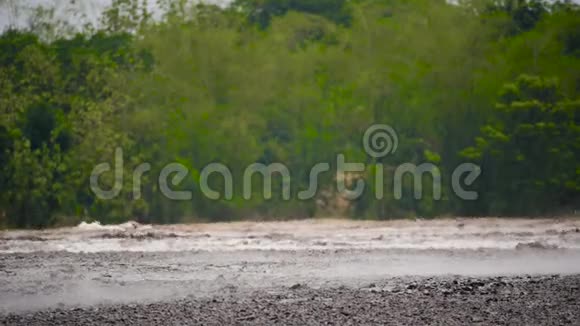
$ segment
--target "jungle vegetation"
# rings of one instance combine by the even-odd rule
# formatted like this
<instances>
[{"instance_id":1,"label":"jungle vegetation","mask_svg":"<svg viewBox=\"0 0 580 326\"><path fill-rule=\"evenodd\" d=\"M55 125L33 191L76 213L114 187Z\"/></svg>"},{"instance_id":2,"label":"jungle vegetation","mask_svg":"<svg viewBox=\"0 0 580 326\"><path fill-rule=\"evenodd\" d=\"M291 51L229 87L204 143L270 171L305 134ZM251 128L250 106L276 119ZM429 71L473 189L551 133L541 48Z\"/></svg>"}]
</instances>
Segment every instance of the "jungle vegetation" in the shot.
<instances>
[{"instance_id":1,"label":"jungle vegetation","mask_svg":"<svg viewBox=\"0 0 580 326\"><path fill-rule=\"evenodd\" d=\"M76 223L89 218L112 224L128 220L151 223L297 218L343 215L355 218L384 219L417 216L542 216L572 213L580 207L580 7L570 1L512 0L322 0L236 0L225 7L182 0L160 0L163 14L150 13L144 0L115 0L97 24L63 28L61 23L41 15L26 28L7 28L0 36L0 225L5 227L34 228ZM368 170L356 177L368 180L364 196L340 206L333 173L321 174L319 195L309 200L283 200L276 180L272 199L257 195L244 200L239 182L235 184L233 198L208 199L199 192L200 171L210 162L220 162L231 168L234 180L241 180L245 168L253 163L284 163L292 173L292 193L308 187L310 169L318 162L336 163L336 154L343 153L349 162L364 162ZM443 182L442 199L413 198L413 182L405 182L401 200L392 196L392 170L406 161L417 165L428 161L438 166ZM89 188L90 174L97 163L114 162L115 148L123 148L125 177L120 195L110 200L99 199ZM363 132L374 123L388 124L398 131L399 145L395 154L376 159L367 156L361 143ZM162 168L173 161L187 167L189 174L175 189L191 189L194 198L186 201L169 200L160 193L158 177ZM462 161L479 164L482 174L469 189L478 191L478 200L463 201L452 192L449 175ZM150 162L152 170L144 174L140 199L133 198L132 171L141 163ZM385 198L377 200L371 192L378 167L385 173ZM213 189L223 189L225 183L218 177L210 179ZM100 181L105 187L113 182L113 174L105 174ZM258 195L263 190L257 181L253 189ZM432 179L423 179L427 190Z\"/></svg>"}]
</instances>

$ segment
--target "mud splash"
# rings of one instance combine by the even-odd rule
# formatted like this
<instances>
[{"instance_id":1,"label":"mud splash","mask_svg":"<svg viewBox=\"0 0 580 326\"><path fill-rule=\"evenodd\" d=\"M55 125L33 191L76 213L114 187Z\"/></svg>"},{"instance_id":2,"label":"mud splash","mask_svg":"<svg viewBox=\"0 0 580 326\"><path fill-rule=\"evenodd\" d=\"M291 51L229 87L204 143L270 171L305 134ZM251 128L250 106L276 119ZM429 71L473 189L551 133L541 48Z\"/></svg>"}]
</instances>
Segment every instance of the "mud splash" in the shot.
<instances>
[{"instance_id":1,"label":"mud splash","mask_svg":"<svg viewBox=\"0 0 580 326\"><path fill-rule=\"evenodd\" d=\"M9 231L0 233L0 253L59 252L87 253L128 251L133 252L226 251L255 250L347 250L360 249L369 250L392 249L427 250L475 250L479 249L526 250L580 249L580 219L565 218L559 219L505 219L487 218L483 219L469 219L419 220L415 221L405 220L379 222L375 221L315 220L258 223L254 222L157 226L129 222L118 225L102 225L98 223L82 223L76 227L39 231Z\"/></svg>"}]
</instances>

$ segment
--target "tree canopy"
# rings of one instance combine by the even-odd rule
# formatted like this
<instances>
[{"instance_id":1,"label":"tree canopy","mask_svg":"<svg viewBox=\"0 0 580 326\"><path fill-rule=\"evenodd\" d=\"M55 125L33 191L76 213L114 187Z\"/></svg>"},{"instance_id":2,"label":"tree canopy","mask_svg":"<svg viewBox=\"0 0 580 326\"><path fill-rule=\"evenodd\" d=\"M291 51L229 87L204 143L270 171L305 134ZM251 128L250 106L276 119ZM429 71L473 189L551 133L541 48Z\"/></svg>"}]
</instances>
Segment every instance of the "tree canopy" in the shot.
<instances>
[{"instance_id":1,"label":"tree canopy","mask_svg":"<svg viewBox=\"0 0 580 326\"><path fill-rule=\"evenodd\" d=\"M164 16L152 20L145 1L117 0L105 14L99 26L50 37L36 29L5 30L0 39L0 225L11 227L42 227L94 219L110 223L133 219L143 222L168 223L181 221L305 217L333 215L381 219L414 216L572 213L580 204L580 11L572 2L522 1L413 1L361 0L353 1L307 0L239 0L226 7L196 4L188 1L166 1ZM318 195L309 200L282 200L282 185L276 181L272 200L257 195L246 201L242 195L242 184L235 182L233 198L213 200L200 195L199 177L207 163L220 162L231 168L234 180L242 180L245 167L255 163L284 163L292 173L292 194L307 188L312 167L319 162L336 163L336 154L343 153L348 161L366 163L367 171L354 177L367 180L367 191L357 200L344 204L335 187L335 174L321 174ZM443 176L442 198L413 198L413 183L405 179L402 199L394 199L392 173L400 163L435 163ZM113 162L116 148L123 148L125 176L122 193L113 200L99 199L89 188L90 173L98 163ZM376 160L367 156L360 141L365 130L375 122L394 126L400 139L396 153ZM177 188L192 190L192 200L175 202L161 195L157 176L167 163L181 163L190 172ZM480 194L476 201L465 201L453 194L450 175L463 161L479 164L483 173L473 186ZM151 170L142 177L141 198L134 199L132 173L142 163L151 163ZM385 173L385 197L377 200L371 192L378 169ZM223 192L225 183L214 177L210 186ZM105 173L100 183L111 186L115 176ZM257 185L251 191L262 193Z\"/></svg>"}]
</instances>

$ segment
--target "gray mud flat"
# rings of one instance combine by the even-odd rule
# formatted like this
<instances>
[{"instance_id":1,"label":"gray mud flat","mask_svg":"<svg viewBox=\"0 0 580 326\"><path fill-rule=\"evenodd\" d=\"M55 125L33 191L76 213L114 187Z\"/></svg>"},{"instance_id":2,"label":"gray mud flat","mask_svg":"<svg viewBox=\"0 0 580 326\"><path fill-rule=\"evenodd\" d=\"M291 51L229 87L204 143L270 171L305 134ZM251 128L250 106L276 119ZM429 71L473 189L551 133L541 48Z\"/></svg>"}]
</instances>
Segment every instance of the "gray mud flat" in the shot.
<instances>
[{"instance_id":1,"label":"gray mud flat","mask_svg":"<svg viewBox=\"0 0 580 326\"><path fill-rule=\"evenodd\" d=\"M189 298L167 302L144 304L112 305L102 305L89 308L57 309L25 314L11 314L0 316L0 323L7 325L101 325L105 324L132 325L231 325L369 325L380 324L403 325L580 325L580 276L554 276L541 277L502 277L482 278L450 277L420 278L396 278L358 288L346 287L315 289L298 284L277 293L258 291L247 295L220 294L204 299Z\"/></svg>"},{"instance_id":2,"label":"gray mud flat","mask_svg":"<svg viewBox=\"0 0 580 326\"><path fill-rule=\"evenodd\" d=\"M44 231L13 231L0 233L0 325L169 325L278 324L311 325L329 324L462 325L580 325L580 219L538 220L461 219L457 220L372 222L336 221L298 221L278 223L244 223L199 225L153 226L130 223L114 226L89 225Z\"/></svg>"}]
</instances>

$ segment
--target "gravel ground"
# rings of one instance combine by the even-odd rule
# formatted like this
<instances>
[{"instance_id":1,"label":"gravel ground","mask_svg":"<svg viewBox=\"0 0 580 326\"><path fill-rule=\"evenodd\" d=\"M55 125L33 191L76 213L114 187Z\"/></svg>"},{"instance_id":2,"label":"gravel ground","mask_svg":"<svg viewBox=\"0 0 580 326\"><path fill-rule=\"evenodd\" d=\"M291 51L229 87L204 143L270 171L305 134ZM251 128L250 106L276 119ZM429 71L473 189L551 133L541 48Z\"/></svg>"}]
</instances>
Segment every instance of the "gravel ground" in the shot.
<instances>
[{"instance_id":1,"label":"gravel ground","mask_svg":"<svg viewBox=\"0 0 580 326\"><path fill-rule=\"evenodd\" d=\"M248 294L227 293L205 298L192 297L174 301L143 304L101 305L93 307L52 309L30 313L0 315L0 324L7 325L187 325L195 324L212 325L236 324L263 325L283 324L288 325L357 325L380 324L403 325L580 325L580 275L554 276L489 277L485 278L461 277L408 277L387 279L358 288L349 287L325 288L314 289L297 283L281 291L258 291Z\"/></svg>"}]
</instances>

